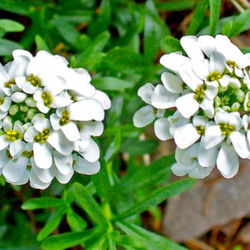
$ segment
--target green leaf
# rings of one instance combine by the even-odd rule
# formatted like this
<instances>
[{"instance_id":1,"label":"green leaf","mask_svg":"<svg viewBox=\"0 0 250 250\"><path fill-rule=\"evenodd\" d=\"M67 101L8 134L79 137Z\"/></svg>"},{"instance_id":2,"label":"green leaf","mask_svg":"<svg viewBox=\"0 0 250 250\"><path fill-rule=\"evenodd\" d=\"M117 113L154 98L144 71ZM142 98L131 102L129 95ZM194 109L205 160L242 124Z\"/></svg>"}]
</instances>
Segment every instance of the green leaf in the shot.
<instances>
[{"instance_id":1,"label":"green leaf","mask_svg":"<svg viewBox=\"0 0 250 250\"><path fill-rule=\"evenodd\" d=\"M43 197L39 198L34 198L27 201L22 204L22 209L27 210L42 209L51 207L55 207L59 206L64 205L64 201L62 199L49 197Z\"/></svg>"},{"instance_id":2,"label":"green leaf","mask_svg":"<svg viewBox=\"0 0 250 250\"><path fill-rule=\"evenodd\" d=\"M57 228L61 221L64 215L66 208L67 207L64 206L60 207L56 207L52 214L50 216L48 220L45 225L39 233L37 237L37 240L40 241L44 239Z\"/></svg>"},{"instance_id":3,"label":"green leaf","mask_svg":"<svg viewBox=\"0 0 250 250\"><path fill-rule=\"evenodd\" d=\"M120 132L118 132L112 141L109 145L106 151L105 156L105 158L104 156L106 162L110 161L112 158L113 157L119 152L122 142L122 137Z\"/></svg>"},{"instance_id":4,"label":"green leaf","mask_svg":"<svg viewBox=\"0 0 250 250\"><path fill-rule=\"evenodd\" d=\"M15 21L7 19L0 19L0 28L4 30L6 31L4 32L20 32L24 30L25 28L25 26Z\"/></svg>"},{"instance_id":5,"label":"green leaf","mask_svg":"<svg viewBox=\"0 0 250 250\"><path fill-rule=\"evenodd\" d=\"M0 0L0 9L14 13L19 14L26 16L28 16L32 11L35 6L31 6L36 2L32 1L25 1L7 0ZM41 4L41 1L36 1L37 4Z\"/></svg>"},{"instance_id":6,"label":"green leaf","mask_svg":"<svg viewBox=\"0 0 250 250\"><path fill-rule=\"evenodd\" d=\"M152 62L156 56L157 51L160 47L162 37L168 33L166 27L166 26L163 21L160 17L158 12L154 5L153 1L152 0L148 0L145 4L145 18L144 33L143 46L143 50L144 60Z\"/></svg>"},{"instance_id":7,"label":"green leaf","mask_svg":"<svg viewBox=\"0 0 250 250\"><path fill-rule=\"evenodd\" d=\"M222 32L220 32L224 35L227 35L228 37L232 37L236 35L245 31L250 28L250 21L249 23L250 15L250 9L247 10L241 13L237 16L235 16L232 20L225 23L222 29Z\"/></svg>"},{"instance_id":8,"label":"green leaf","mask_svg":"<svg viewBox=\"0 0 250 250\"><path fill-rule=\"evenodd\" d=\"M169 35L167 35L163 40L162 44L162 48L165 53L169 53L179 51L183 51L182 46L181 48L180 42L179 40Z\"/></svg>"},{"instance_id":9,"label":"green leaf","mask_svg":"<svg viewBox=\"0 0 250 250\"><path fill-rule=\"evenodd\" d=\"M191 0L170 0L166 2L162 2L156 3L156 8L160 11L179 11L191 8L195 6L196 2L197 1Z\"/></svg>"},{"instance_id":10,"label":"green leaf","mask_svg":"<svg viewBox=\"0 0 250 250\"><path fill-rule=\"evenodd\" d=\"M51 51L43 38L38 35L35 36L36 47L37 51L41 50L45 50L49 52Z\"/></svg>"},{"instance_id":11,"label":"green leaf","mask_svg":"<svg viewBox=\"0 0 250 250\"><path fill-rule=\"evenodd\" d=\"M112 69L118 72L125 72L130 74L133 72L139 72L145 70L148 65L145 61L140 54L136 53L133 51L126 48L119 48L117 47L108 52L103 62L103 66L108 69Z\"/></svg>"},{"instance_id":12,"label":"green leaf","mask_svg":"<svg viewBox=\"0 0 250 250\"><path fill-rule=\"evenodd\" d=\"M163 250L187 250L187 249L168 239L167 238L157 234L149 231L144 228L141 227L133 224L129 224L125 222L116 222L116 225L124 232L132 237L138 238L142 240L147 248L144 249L151 250L156 250L154 249Z\"/></svg>"},{"instance_id":13,"label":"green leaf","mask_svg":"<svg viewBox=\"0 0 250 250\"><path fill-rule=\"evenodd\" d=\"M175 159L174 155L168 155L163 157L162 157L153 162L148 166L140 169L136 171L133 175L130 175L120 183L111 188L115 190L113 191L121 192L125 192L138 190L144 188L149 187L154 184L154 185L158 183L163 180L166 180L168 175L172 172L171 171L170 167L174 164L175 160Z\"/></svg>"},{"instance_id":14,"label":"green leaf","mask_svg":"<svg viewBox=\"0 0 250 250\"><path fill-rule=\"evenodd\" d=\"M217 26L219 21L220 15L221 4L221 0L209 0L210 15L209 18L210 34L211 35L213 36L216 35Z\"/></svg>"},{"instance_id":15,"label":"green leaf","mask_svg":"<svg viewBox=\"0 0 250 250\"><path fill-rule=\"evenodd\" d=\"M93 21L89 23L89 29L90 35L94 37L98 35L104 31L107 30L111 22L111 5L110 0L102 0L101 3L99 11L95 20L94 18Z\"/></svg>"},{"instance_id":16,"label":"green leaf","mask_svg":"<svg viewBox=\"0 0 250 250\"><path fill-rule=\"evenodd\" d=\"M103 154L101 153L99 161L100 161L101 167L100 171L96 174L91 176L91 178L93 182L97 193L99 197L108 202L110 199L110 184L108 172L106 163L103 157Z\"/></svg>"},{"instance_id":17,"label":"green leaf","mask_svg":"<svg viewBox=\"0 0 250 250\"><path fill-rule=\"evenodd\" d=\"M107 219L103 214L101 209L99 205L84 186L79 183L74 183L73 186L73 190L76 198L79 203L84 210L89 216L92 220L94 222L98 224L107 224L109 223Z\"/></svg>"},{"instance_id":18,"label":"green leaf","mask_svg":"<svg viewBox=\"0 0 250 250\"><path fill-rule=\"evenodd\" d=\"M159 145L159 141L155 140L156 139L143 140L143 141L132 138L130 139L128 139L122 146L122 152L124 152L130 154L131 156L142 155L150 153Z\"/></svg>"},{"instance_id":19,"label":"green leaf","mask_svg":"<svg viewBox=\"0 0 250 250\"><path fill-rule=\"evenodd\" d=\"M57 250L66 249L80 244L90 239L101 231L103 231L103 228L99 227L95 227L95 228L87 230L80 232L73 232L65 233L58 235L52 236L46 239L42 244L42 248L46 250Z\"/></svg>"},{"instance_id":20,"label":"green leaf","mask_svg":"<svg viewBox=\"0 0 250 250\"><path fill-rule=\"evenodd\" d=\"M72 231L81 231L87 227L87 223L82 217L75 213L72 209L68 209L66 215L66 219Z\"/></svg>"},{"instance_id":21,"label":"green leaf","mask_svg":"<svg viewBox=\"0 0 250 250\"><path fill-rule=\"evenodd\" d=\"M15 42L5 39L1 38L3 39L0 39L0 56L4 56L11 55L13 51L13 50L18 49L22 49L22 46Z\"/></svg>"},{"instance_id":22,"label":"green leaf","mask_svg":"<svg viewBox=\"0 0 250 250\"><path fill-rule=\"evenodd\" d=\"M142 240L137 237L132 237L128 235L121 235L120 232L116 231L115 231L111 234L111 238L117 243L117 245L126 247L127 246L132 247L145 249L145 245L143 244Z\"/></svg>"},{"instance_id":23,"label":"green leaf","mask_svg":"<svg viewBox=\"0 0 250 250\"><path fill-rule=\"evenodd\" d=\"M207 7L208 9L208 0L199 0L196 7L194 12L193 17L191 20L187 30L187 35L194 34L196 34L198 31L204 18L205 18Z\"/></svg>"},{"instance_id":24,"label":"green leaf","mask_svg":"<svg viewBox=\"0 0 250 250\"><path fill-rule=\"evenodd\" d=\"M96 78L92 78L92 83L97 89L105 91L122 91L124 90L132 87L132 84L129 82L125 80L120 79L113 77L94 77Z\"/></svg>"},{"instance_id":25,"label":"green leaf","mask_svg":"<svg viewBox=\"0 0 250 250\"><path fill-rule=\"evenodd\" d=\"M194 179L183 179L174 182L168 185L156 190L150 195L143 200L133 206L121 214L119 215L114 219L115 221L130 217L130 216L141 213L157 205L165 200L166 198L171 197L187 190L194 185L195 181Z\"/></svg>"}]
</instances>

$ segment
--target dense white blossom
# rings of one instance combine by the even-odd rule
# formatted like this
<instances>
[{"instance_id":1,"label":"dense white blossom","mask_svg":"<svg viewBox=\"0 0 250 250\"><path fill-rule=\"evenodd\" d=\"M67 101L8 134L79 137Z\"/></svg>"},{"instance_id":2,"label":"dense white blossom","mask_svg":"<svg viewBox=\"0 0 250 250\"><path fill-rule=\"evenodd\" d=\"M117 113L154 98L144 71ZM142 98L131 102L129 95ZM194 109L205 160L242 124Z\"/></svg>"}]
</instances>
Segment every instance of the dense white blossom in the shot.
<instances>
[{"instance_id":1,"label":"dense white blossom","mask_svg":"<svg viewBox=\"0 0 250 250\"><path fill-rule=\"evenodd\" d=\"M88 72L83 68L73 69L68 66L68 62L63 56L53 55L45 51L40 51L34 56L26 50L14 50L13 55L13 60L4 66L0 65L0 175L3 175L7 182L17 185L21 185L29 182L32 188L44 189L48 187L55 177L61 183L69 182L75 171L81 174L91 175L97 173L100 169L99 157L100 153L99 147L92 137L99 136L103 133L103 120L105 115L104 111L110 108L111 104L110 100L106 94L96 89L91 83L91 78Z\"/></svg>"},{"instance_id":2,"label":"dense white blossom","mask_svg":"<svg viewBox=\"0 0 250 250\"><path fill-rule=\"evenodd\" d=\"M167 140L173 138L176 144L176 162L172 167L173 172L180 176L187 174L192 177L203 178L207 176L215 166L225 178L232 178L239 170L239 158L250 159L250 55L242 53L240 49L230 41L228 37L221 35L213 36L205 35L200 37L192 36L181 37L180 43L185 53L177 52L164 55L160 58L160 63L168 70L161 75L162 84L153 85L148 83L140 88L139 95L148 105L135 113L134 118L134 125L140 128L153 122L156 136L161 140ZM164 116L157 116L155 111L160 109ZM146 89L151 91L141 91Z\"/></svg>"}]
</instances>

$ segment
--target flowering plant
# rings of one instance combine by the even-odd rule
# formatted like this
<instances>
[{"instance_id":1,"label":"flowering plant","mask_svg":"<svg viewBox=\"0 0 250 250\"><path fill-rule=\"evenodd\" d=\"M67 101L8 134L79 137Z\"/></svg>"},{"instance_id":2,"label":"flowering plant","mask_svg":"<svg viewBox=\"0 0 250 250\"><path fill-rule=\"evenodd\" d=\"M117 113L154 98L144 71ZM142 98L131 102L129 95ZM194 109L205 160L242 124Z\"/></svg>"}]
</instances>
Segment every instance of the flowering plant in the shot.
<instances>
[{"instance_id":1,"label":"flowering plant","mask_svg":"<svg viewBox=\"0 0 250 250\"><path fill-rule=\"evenodd\" d=\"M154 130L157 137L161 140L167 140L173 138L177 146L175 156L177 162L172 167L172 171L179 176L187 174L191 177L204 178L211 172L215 165L225 178L231 178L239 171L239 158L250 159L250 131L249 127L250 115L250 55L242 53L226 36L220 35L213 37L208 35L198 36L185 36L179 41L186 54L184 56L180 51L161 56L160 63L168 70L161 75L162 84L154 86L149 82L139 89L138 94L147 105L136 112L133 119L135 126L142 127L154 121Z\"/></svg>"},{"instance_id":2,"label":"flowering plant","mask_svg":"<svg viewBox=\"0 0 250 250\"><path fill-rule=\"evenodd\" d=\"M0 166L0 173L5 177L6 181L16 185L21 185L30 181L30 185L34 188L44 189L49 186L54 177L61 183L68 183L74 172L90 175L98 172L100 168L99 157L99 147L91 136L100 136L103 131L104 110L111 108L111 102L106 94L98 90L90 83L91 78L88 72L82 68L73 69L68 67L68 63L64 57L51 54L45 51L39 51L35 57L25 50L15 50L13 54L14 60L4 66L0 65L0 155L1 159Z\"/></svg>"}]
</instances>

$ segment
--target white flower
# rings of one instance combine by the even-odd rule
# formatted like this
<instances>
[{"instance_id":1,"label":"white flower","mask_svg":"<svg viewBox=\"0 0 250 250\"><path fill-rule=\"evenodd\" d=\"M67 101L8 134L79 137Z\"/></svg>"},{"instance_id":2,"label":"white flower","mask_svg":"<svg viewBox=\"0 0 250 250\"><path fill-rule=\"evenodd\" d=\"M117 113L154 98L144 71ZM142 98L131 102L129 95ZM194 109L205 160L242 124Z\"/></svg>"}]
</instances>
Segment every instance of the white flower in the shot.
<instances>
[{"instance_id":1,"label":"white flower","mask_svg":"<svg viewBox=\"0 0 250 250\"><path fill-rule=\"evenodd\" d=\"M201 37L187 36L181 38L180 43L186 54L184 56L180 51L161 56L160 63L168 70L161 75L162 84L155 85L147 84L140 89L142 100L148 104L136 112L134 116L134 124L142 127L154 121L154 128L156 136L161 140L167 140L173 138L176 144L176 163L172 168L174 173L181 176L187 174L192 177L203 178L216 166L225 178L232 178L239 169L239 158L250 159L250 90L250 54L245 54L225 36L221 35L214 37L206 35ZM161 110L163 116L157 116L156 110Z\"/></svg>"},{"instance_id":2,"label":"white flower","mask_svg":"<svg viewBox=\"0 0 250 250\"><path fill-rule=\"evenodd\" d=\"M14 60L4 67L0 64L0 73L1 77L0 86L0 154L1 158L0 171L7 181L15 185L22 185L29 181L32 188L46 189L55 177L62 184L69 182L75 171L84 174L96 174L100 168L99 158L100 152L98 145L91 137L100 136L103 131L103 120L105 115L104 111L110 108L111 102L107 95L91 86L91 78L88 72L83 68L75 69L69 68L67 60L60 56L55 56L45 51L39 51L35 57L25 50L15 50L13 54Z\"/></svg>"}]
</instances>

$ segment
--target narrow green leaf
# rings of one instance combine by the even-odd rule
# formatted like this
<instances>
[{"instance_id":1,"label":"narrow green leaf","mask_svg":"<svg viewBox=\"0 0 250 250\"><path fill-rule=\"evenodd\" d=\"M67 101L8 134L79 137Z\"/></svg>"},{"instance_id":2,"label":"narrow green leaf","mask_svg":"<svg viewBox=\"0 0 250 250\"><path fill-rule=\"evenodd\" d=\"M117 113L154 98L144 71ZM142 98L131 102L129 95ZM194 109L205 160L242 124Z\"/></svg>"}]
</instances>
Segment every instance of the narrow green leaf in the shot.
<instances>
[{"instance_id":1,"label":"narrow green leaf","mask_svg":"<svg viewBox=\"0 0 250 250\"><path fill-rule=\"evenodd\" d=\"M38 35L36 35L35 38L36 45L37 51L41 50L45 50L49 52L50 52L50 50L44 39L40 36Z\"/></svg>"},{"instance_id":2,"label":"narrow green leaf","mask_svg":"<svg viewBox=\"0 0 250 250\"><path fill-rule=\"evenodd\" d=\"M133 156L140 155L142 155L150 153L159 145L159 142L157 140L153 139L145 140L142 141L132 138L124 142L122 146L122 152L128 153L129 154Z\"/></svg>"},{"instance_id":3,"label":"narrow green leaf","mask_svg":"<svg viewBox=\"0 0 250 250\"><path fill-rule=\"evenodd\" d=\"M94 222L98 224L108 224L108 220L107 219L103 214L101 209L99 205L84 186L79 183L74 183L73 186L74 193L77 200L81 206L86 212L92 220Z\"/></svg>"},{"instance_id":4,"label":"narrow green leaf","mask_svg":"<svg viewBox=\"0 0 250 250\"><path fill-rule=\"evenodd\" d=\"M18 49L22 49L22 46L15 42L5 39L1 38L3 39L0 39L0 56L2 56L11 55L13 50Z\"/></svg>"},{"instance_id":5,"label":"narrow green leaf","mask_svg":"<svg viewBox=\"0 0 250 250\"><path fill-rule=\"evenodd\" d=\"M117 245L126 247L127 246L132 247L145 249L145 246L141 239L140 239L137 237L132 237L128 235L121 235L120 232L116 231L114 231L111 236L111 237L117 244Z\"/></svg>"},{"instance_id":6,"label":"narrow green leaf","mask_svg":"<svg viewBox=\"0 0 250 250\"><path fill-rule=\"evenodd\" d=\"M95 20L94 18L93 21L89 23L89 31L91 36L94 37L106 30L107 30L111 22L111 5L110 0L102 0L101 3L99 11Z\"/></svg>"},{"instance_id":7,"label":"narrow green leaf","mask_svg":"<svg viewBox=\"0 0 250 250\"><path fill-rule=\"evenodd\" d=\"M106 162L110 161L112 157L113 157L119 152L121 145L122 141L122 137L120 132L118 132L112 141L109 145L106 151L105 156L104 158Z\"/></svg>"},{"instance_id":8,"label":"narrow green leaf","mask_svg":"<svg viewBox=\"0 0 250 250\"><path fill-rule=\"evenodd\" d=\"M165 36L165 37L162 42L162 48L165 53L169 53L179 51L183 51L182 46L181 48L180 42L179 40L169 35Z\"/></svg>"},{"instance_id":9,"label":"narrow green leaf","mask_svg":"<svg viewBox=\"0 0 250 250\"><path fill-rule=\"evenodd\" d=\"M125 179L120 183L112 187L113 190L119 192L124 192L133 191L147 187L149 187L154 184L154 185L158 183L164 179L166 181L167 177L171 172L171 171L170 167L174 164L175 160L175 159L174 155L168 155L163 157L162 157L157 160L153 162L148 166L143 168L141 168L132 175Z\"/></svg>"},{"instance_id":10,"label":"narrow green leaf","mask_svg":"<svg viewBox=\"0 0 250 250\"><path fill-rule=\"evenodd\" d=\"M27 201L22 204L22 209L27 210L42 209L44 208L55 207L59 206L64 205L64 201L62 199L49 197L43 197L39 198L34 198Z\"/></svg>"},{"instance_id":11,"label":"narrow green leaf","mask_svg":"<svg viewBox=\"0 0 250 250\"><path fill-rule=\"evenodd\" d=\"M105 68L114 70L118 72L126 72L130 74L132 73L130 72L139 72L145 70L148 65L145 61L140 54L138 54L133 51L126 48L115 48L108 52L103 62L103 65Z\"/></svg>"},{"instance_id":12,"label":"narrow green leaf","mask_svg":"<svg viewBox=\"0 0 250 250\"><path fill-rule=\"evenodd\" d=\"M57 228L61 221L64 215L66 208L67 207L64 206L60 207L56 207L52 214L50 216L48 220L45 225L39 233L37 237L37 240L40 241L44 239Z\"/></svg>"},{"instance_id":13,"label":"narrow green leaf","mask_svg":"<svg viewBox=\"0 0 250 250\"><path fill-rule=\"evenodd\" d=\"M209 18L210 34L211 35L213 36L216 35L217 26L219 21L220 16L221 4L221 0L209 0L210 15Z\"/></svg>"},{"instance_id":14,"label":"narrow green leaf","mask_svg":"<svg viewBox=\"0 0 250 250\"><path fill-rule=\"evenodd\" d=\"M187 190L194 185L195 181L194 179L183 179L174 182L155 191L145 199L139 202L121 214L119 215L114 219L115 221L130 217L130 216L141 213L157 205L165 200L166 198L171 197Z\"/></svg>"},{"instance_id":15,"label":"narrow green leaf","mask_svg":"<svg viewBox=\"0 0 250 250\"><path fill-rule=\"evenodd\" d=\"M117 222L116 225L124 232L132 237L138 238L142 240L147 247L146 249L149 250L156 250L154 249L163 250L187 250L185 247L181 246L165 237L152 232L147 230L146 229L139 226L133 224L129 224L125 222Z\"/></svg>"},{"instance_id":16,"label":"narrow green leaf","mask_svg":"<svg viewBox=\"0 0 250 250\"><path fill-rule=\"evenodd\" d=\"M247 10L241 13L237 16L233 17L233 19L232 20L225 23L222 29L222 31L221 33L228 36L228 37L232 37L236 35L245 31L250 28L250 21L249 23L250 15L250 9Z\"/></svg>"},{"instance_id":17,"label":"narrow green leaf","mask_svg":"<svg viewBox=\"0 0 250 250\"><path fill-rule=\"evenodd\" d=\"M199 0L197 4L194 12L193 17L191 20L187 30L187 35L194 34L196 34L198 31L204 18L205 18L206 11L208 7L208 0Z\"/></svg>"},{"instance_id":18,"label":"narrow green leaf","mask_svg":"<svg viewBox=\"0 0 250 250\"><path fill-rule=\"evenodd\" d=\"M91 178L93 182L97 193L99 197L108 202L110 199L110 185L109 176L107 168L107 165L103 157L103 153L101 153L99 161L100 161L101 167L100 171L95 175L92 175Z\"/></svg>"},{"instance_id":19,"label":"narrow green leaf","mask_svg":"<svg viewBox=\"0 0 250 250\"><path fill-rule=\"evenodd\" d=\"M34 8L31 3L30 1L25 1L7 0L9 1L4 0L0 0L0 9L14 13L19 14L26 16L28 16L32 10L32 6ZM40 3L42 2L38 1L36 2L40 2ZM34 5L34 2L33 3Z\"/></svg>"},{"instance_id":20,"label":"narrow green leaf","mask_svg":"<svg viewBox=\"0 0 250 250\"><path fill-rule=\"evenodd\" d=\"M158 12L154 5L154 3L152 0L148 0L145 4L145 19L144 32L143 47L143 51L144 59L148 61L152 62L156 56L157 51L160 47L162 37L168 33L166 27L166 26L163 21L160 17Z\"/></svg>"},{"instance_id":21,"label":"narrow green leaf","mask_svg":"<svg viewBox=\"0 0 250 250\"><path fill-rule=\"evenodd\" d=\"M104 228L96 227L95 228L87 230L80 232L73 232L65 233L58 235L52 236L46 239L42 244L42 248L46 250L57 250L66 249L80 244L90 239L97 234L99 234L102 229Z\"/></svg>"},{"instance_id":22,"label":"narrow green leaf","mask_svg":"<svg viewBox=\"0 0 250 250\"><path fill-rule=\"evenodd\" d=\"M96 78L92 78L92 83L97 89L105 91L122 91L124 90L132 87L132 84L129 82L125 80L120 79L113 77L94 77Z\"/></svg>"},{"instance_id":23,"label":"narrow green leaf","mask_svg":"<svg viewBox=\"0 0 250 250\"><path fill-rule=\"evenodd\" d=\"M87 227L87 222L80 216L71 209L68 209L66 215L66 219L72 231L81 231Z\"/></svg>"},{"instance_id":24,"label":"narrow green leaf","mask_svg":"<svg viewBox=\"0 0 250 250\"><path fill-rule=\"evenodd\" d=\"M195 6L196 2L197 1L191 0L169 0L166 2L162 2L156 3L156 8L160 11L179 11L191 8Z\"/></svg>"},{"instance_id":25,"label":"narrow green leaf","mask_svg":"<svg viewBox=\"0 0 250 250\"><path fill-rule=\"evenodd\" d=\"M25 28L25 26L15 21L7 19L0 19L0 28L4 29L6 33L7 32L20 32L24 30Z\"/></svg>"}]
</instances>

